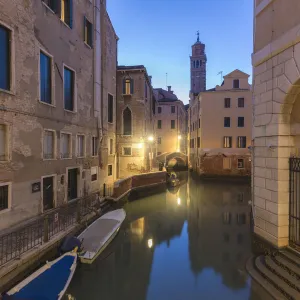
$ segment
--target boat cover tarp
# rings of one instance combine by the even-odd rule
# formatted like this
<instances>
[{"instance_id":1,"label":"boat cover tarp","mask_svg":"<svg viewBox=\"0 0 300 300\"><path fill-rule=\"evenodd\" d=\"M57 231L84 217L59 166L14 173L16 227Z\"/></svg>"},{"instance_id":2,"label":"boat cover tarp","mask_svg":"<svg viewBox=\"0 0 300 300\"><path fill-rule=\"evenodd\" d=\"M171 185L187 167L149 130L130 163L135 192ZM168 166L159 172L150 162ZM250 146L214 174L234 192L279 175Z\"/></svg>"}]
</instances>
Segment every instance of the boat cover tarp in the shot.
<instances>
[{"instance_id":1,"label":"boat cover tarp","mask_svg":"<svg viewBox=\"0 0 300 300\"><path fill-rule=\"evenodd\" d=\"M4 299L42 300L53 300L58 299L58 295L64 288L69 278L71 272L70 268L74 262L74 256L70 256L66 255L60 260L42 273L37 277L30 282L18 292L13 295L8 297L4 297Z\"/></svg>"}]
</instances>

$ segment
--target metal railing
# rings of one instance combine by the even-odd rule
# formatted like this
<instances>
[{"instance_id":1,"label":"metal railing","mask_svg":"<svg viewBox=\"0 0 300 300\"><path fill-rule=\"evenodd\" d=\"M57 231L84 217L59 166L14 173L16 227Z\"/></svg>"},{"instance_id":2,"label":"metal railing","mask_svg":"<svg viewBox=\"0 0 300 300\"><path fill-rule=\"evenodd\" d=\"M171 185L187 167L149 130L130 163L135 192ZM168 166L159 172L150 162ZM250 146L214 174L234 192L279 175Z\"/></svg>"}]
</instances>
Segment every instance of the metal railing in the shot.
<instances>
[{"instance_id":1,"label":"metal railing","mask_svg":"<svg viewBox=\"0 0 300 300\"><path fill-rule=\"evenodd\" d=\"M10 232L0 236L0 267L9 262L15 259L19 259L22 254L36 247L48 242L50 240L56 235L65 231L76 224L80 224L83 217L100 207L101 190L86 197L72 201L72 202L49 212L47 212L20 227L12 228ZM104 193L110 193L113 186L106 186Z\"/></svg>"}]
</instances>

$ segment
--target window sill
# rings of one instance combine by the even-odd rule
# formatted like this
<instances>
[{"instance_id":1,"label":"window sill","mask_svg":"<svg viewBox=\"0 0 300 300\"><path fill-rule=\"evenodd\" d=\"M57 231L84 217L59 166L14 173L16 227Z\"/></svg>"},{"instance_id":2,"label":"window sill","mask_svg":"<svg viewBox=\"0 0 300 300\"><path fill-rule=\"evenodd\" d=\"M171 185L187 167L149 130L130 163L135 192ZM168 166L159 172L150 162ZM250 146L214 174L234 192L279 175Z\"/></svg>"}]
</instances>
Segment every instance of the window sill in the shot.
<instances>
[{"instance_id":1,"label":"window sill","mask_svg":"<svg viewBox=\"0 0 300 300\"><path fill-rule=\"evenodd\" d=\"M109 121L106 123L113 125L115 123L113 122L109 122Z\"/></svg>"},{"instance_id":2,"label":"window sill","mask_svg":"<svg viewBox=\"0 0 300 300\"><path fill-rule=\"evenodd\" d=\"M8 94L14 96L15 96L15 93L14 92L9 90L5 90L0 88L0 93L3 93Z\"/></svg>"},{"instance_id":3,"label":"window sill","mask_svg":"<svg viewBox=\"0 0 300 300\"><path fill-rule=\"evenodd\" d=\"M43 161L49 161L58 160L55 158L44 158L43 156Z\"/></svg>"},{"instance_id":4,"label":"window sill","mask_svg":"<svg viewBox=\"0 0 300 300\"><path fill-rule=\"evenodd\" d=\"M97 155L91 155L92 158L97 158L99 156Z\"/></svg>"},{"instance_id":5,"label":"window sill","mask_svg":"<svg viewBox=\"0 0 300 300\"><path fill-rule=\"evenodd\" d=\"M64 160L71 160L73 158L71 157L62 157L59 159Z\"/></svg>"},{"instance_id":6,"label":"window sill","mask_svg":"<svg viewBox=\"0 0 300 300\"><path fill-rule=\"evenodd\" d=\"M84 41L85 46L90 49L91 49L92 51L93 47L89 45L89 44Z\"/></svg>"},{"instance_id":7,"label":"window sill","mask_svg":"<svg viewBox=\"0 0 300 300\"><path fill-rule=\"evenodd\" d=\"M132 96L132 94L122 94L122 96Z\"/></svg>"},{"instance_id":8,"label":"window sill","mask_svg":"<svg viewBox=\"0 0 300 300\"><path fill-rule=\"evenodd\" d=\"M64 109L64 111L69 113L76 114L77 112L76 111L72 111L67 109Z\"/></svg>"},{"instance_id":9,"label":"window sill","mask_svg":"<svg viewBox=\"0 0 300 300\"><path fill-rule=\"evenodd\" d=\"M75 158L80 159L82 159L86 157L84 156L78 156Z\"/></svg>"},{"instance_id":10,"label":"window sill","mask_svg":"<svg viewBox=\"0 0 300 300\"><path fill-rule=\"evenodd\" d=\"M68 28L71 29L71 27L61 19L60 20L63 24L64 25Z\"/></svg>"},{"instance_id":11,"label":"window sill","mask_svg":"<svg viewBox=\"0 0 300 300\"><path fill-rule=\"evenodd\" d=\"M7 209L0 210L0 215L3 214L5 214L11 212L12 209L11 208L7 208Z\"/></svg>"},{"instance_id":12,"label":"window sill","mask_svg":"<svg viewBox=\"0 0 300 300\"><path fill-rule=\"evenodd\" d=\"M54 14L56 13L46 4L46 3L42 1L42 3L48 10Z\"/></svg>"},{"instance_id":13,"label":"window sill","mask_svg":"<svg viewBox=\"0 0 300 300\"><path fill-rule=\"evenodd\" d=\"M38 102L45 105L55 108L56 106L54 104L50 104L39 99L38 98Z\"/></svg>"}]
</instances>

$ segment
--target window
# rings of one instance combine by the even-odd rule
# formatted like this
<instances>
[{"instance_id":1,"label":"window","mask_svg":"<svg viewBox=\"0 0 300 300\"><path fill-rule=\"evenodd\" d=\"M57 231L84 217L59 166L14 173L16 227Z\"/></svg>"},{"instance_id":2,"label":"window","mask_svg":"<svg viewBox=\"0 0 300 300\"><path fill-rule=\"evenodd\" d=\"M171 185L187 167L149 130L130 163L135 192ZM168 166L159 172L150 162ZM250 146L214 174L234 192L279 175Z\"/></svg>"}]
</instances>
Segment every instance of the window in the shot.
<instances>
[{"instance_id":1,"label":"window","mask_svg":"<svg viewBox=\"0 0 300 300\"><path fill-rule=\"evenodd\" d=\"M71 158L71 134L65 133L61 133L60 140L60 144L61 158Z\"/></svg>"},{"instance_id":2,"label":"window","mask_svg":"<svg viewBox=\"0 0 300 300\"><path fill-rule=\"evenodd\" d=\"M171 120L171 129L175 129L175 120Z\"/></svg>"},{"instance_id":3,"label":"window","mask_svg":"<svg viewBox=\"0 0 300 300\"><path fill-rule=\"evenodd\" d=\"M238 213L237 216L237 224L242 225L246 224L246 214L244 213Z\"/></svg>"},{"instance_id":4,"label":"window","mask_svg":"<svg viewBox=\"0 0 300 300\"><path fill-rule=\"evenodd\" d=\"M230 108L231 104L231 99L229 98L225 98L224 101L224 107L226 108Z\"/></svg>"},{"instance_id":5,"label":"window","mask_svg":"<svg viewBox=\"0 0 300 300\"><path fill-rule=\"evenodd\" d=\"M148 94L148 85L146 81L145 82L145 98L147 102Z\"/></svg>"},{"instance_id":6,"label":"window","mask_svg":"<svg viewBox=\"0 0 300 300\"><path fill-rule=\"evenodd\" d=\"M159 115L162 111L162 108L160 107L158 107L158 113Z\"/></svg>"},{"instance_id":7,"label":"window","mask_svg":"<svg viewBox=\"0 0 300 300\"><path fill-rule=\"evenodd\" d=\"M132 148L130 147L123 147L123 155L126 156L131 156L132 154Z\"/></svg>"},{"instance_id":8,"label":"window","mask_svg":"<svg viewBox=\"0 0 300 300\"><path fill-rule=\"evenodd\" d=\"M57 0L42 0L42 2L44 2L51 10L56 11L57 8L56 5Z\"/></svg>"},{"instance_id":9,"label":"window","mask_svg":"<svg viewBox=\"0 0 300 300\"><path fill-rule=\"evenodd\" d=\"M132 117L131 110L127 107L123 112L123 135L132 135Z\"/></svg>"},{"instance_id":10,"label":"window","mask_svg":"<svg viewBox=\"0 0 300 300\"><path fill-rule=\"evenodd\" d=\"M42 52L40 52L40 101L50 104L52 103L52 65L51 58Z\"/></svg>"},{"instance_id":11,"label":"window","mask_svg":"<svg viewBox=\"0 0 300 300\"><path fill-rule=\"evenodd\" d=\"M10 184L5 184L0 186L0 211L4 210L9 208L9 204L10 190Z\"/></svg>"},{"instance_id":12,"label":"window","mask_svg":"<svg viewBox=\"0 0 300 300\"><path fill-rule=\"evenodd\" d=\"M237 141L237 147L240 148L246 148L246 136L238 136Z\"/></svg>"},{"instance_id":13,"label":"window","mask_svg":"<svg viewBox=\"0 0 300 300\"><path fill-rule=\"evenodd\" d=\"M238 117L238 127L244 127L244 117Z\"/></svg>"},{"instance_id":14,"label":"window","mask_svg":"<svg viewBox=\"0 0 300 300\"><path fill-rule=\"evenodd\" d=\"M233 80L233 88L237 88L238 90L239 86L239 81L240 80L237 79Z\"/></svg>"},{"instance_id":15,"label":"window","mask_svg":"<svg viewBox=\"0 0 300 300\"><path fill-rule=\"evenodd\" d=\"M91 180L92 182L97 180L98 174L98 167L94 166L96 167L92 167L91 170Z\"/></svg>"},{"instance_id":16,"label":"window","mask_svg":"<svg viewBox=\"0 0 300 300\"><path fill-rule=\"evenodd\" d=\"M192 125L193 130L194 132L194 122Z\"/></svg>"},{"instance_id":17,"label":"window","mask_svg":"<svg viewBox=\"0 0 300 300\"><path fill-rule=\"evenodd\" d=\"M1 124L0 127L0 161L4 161L8 159L7 146L7 126Z\"/></svg>"},{"instance_id":18,"label":"window","mask_svg":"<svg viewBox=\"0 0 300 300\"><path fill-rule=\"evenodd\" d=\"M227 225L231 224L231 213L229 212L224 212L223 215L223 224L229 224Z\"/></svg>"},{"instance_id":19,"label":"window","mask_svg":"<svg viewBox=\"0 0 300 300\"><path fill-rule=\"evenodd\" d=\"M190 142L190 148L194 148L194 139L191 139Z\"/></svg>"},{"instance_id":20,"label":"window","mask_svg":"<svg viewBox=\"0 0 300 300\"><path fill-rule=\"evenodd\" d=\"M244 159L238 159L238 166L237 164L238 169L243 169L244 167Z\"/></svg>"},{"instance_id":21,"label":"window","mask_svg":"<svg viewBox=\"0 0 300 300\"><path fill-rule=\"evenodd\" d=\"M134 83L133 79L128 78L124 78L126 79L123 79L123 94L126 95L132 95L134 91Z\"/></svg>"},{"instance_id":22,"label":"window","mask_svg":"<svg viewBox=\"0 0 300 300\"><path fill-rule=\"evenodd\" d=\"M242 234L240 232L237 236L237 243L239 244L243 244L244 238Z\"/></svg>"},{"instance_id":23,"label":"window","mask_svg":"<svg viewBox=\"0 0 300 300\"><path fill-rule=\"evenodd\" d=\"M200 128L201 127L200 118L198 120L198 128Z\"/></svg>"},{"instance_id":24,"label":"window","mask_svg":"<svg viewBox=\"0 0 300 300\"><path fill-rule=\"evenodd\" d=\"M10 43L11 35L11 31L8 29L0 25L0 78L0 89L6 90L10 90L11 88L10 76L11 70L11 63L10 59L11 59L10 55L11 47Z\"/></svg>"},{"instance_id":25,"label":"window","mask_svg":"<svg viewBox=\"0 0 300 300\"><path fill-rule=\"evenodd\" d=\"M114 151L113 146L113 139L110 139L109 146L109 154L112 155L113 155L113 151L114 153L113 149Z\"/></svg>"},{"instance_id":26,"label":"window","mask_svg":"<svg viewBox=\"0 0 300 300\"><path fill-rule=\"evenodd\" d=\"M171 113L175 113L175 106L171 106Z\"/></svg>"},{"instance_id":27,"label":"window","mask_svg":"<svg viewBox=\"0 0 300 300\"><path fill-rule=\"evenodd\" d=\"M77 135L77 157L84 157L85 153L85 136L83 135Z\"/></svg>"},{"instance_id":28,"label":"window","mask_svg":"<svg viewBox=\"0 0 300 300\"><path fill-rule=\"evenodd\" d=\"M114 112L113 105L113 96L110 94L108 94L108 121L109 123L113 123L113 110Z\"/></svg>"},{"instance_id":29,"label":"window","mask_svg":"<svg viewBox=\"0 0 300 300\"><path fill-rule=\"evenodd\" d=\"M199 60L197 60L196 63L196 68L199 68Z\"/></svg>"},{"instance_id":30,"label":"window","mask_svg":"<svg viewBox=\"0 0 300 300\"><path fill-rule=\"evenodd\" d=\"M238 98L238 107L244 107L244 98Z\"/></svg>"},{"instance_id":31,"label":"window","mask_svg":"<svg viewBox=\"0 0 300 300\"><path fill-rule=\"evenodd\" d=\"M197 148L200 148L200 137L197 137Z\"/></svg>"},{"instance_id":32,"label":"window","mask_svg":"<svg viewBox=\"0 0 300 300\"><path fill-rule=\"evenodd\" d=\"M55 135L54 131L46 130L44 132L44 144L43 155L44 159L54 159L55 139Z\"/></svg>"},{"instance_id":33,"label":"window","mask_svg":"<svg viewBox=\"0 0 300 300\"><path fill-rule=\"evenodd\" d=\"M108 176L112 176L113 172L113 170L112 165L108 165Z\"/></svg>"},{"instance_id":34,"label":"window","mask_svg":"<svg viewBox=\"0 0 300 300\"><path fill-rule=\"evenodd\" d=\"M161 152L157 152L157 156L161 155Z\"/></svg>"},{"instance_id":35,"label":"window","mask_svg":"<svg viewBox=\"0 0 300 300\"><path fill-rule=\"evenodd\" d=\"M158 137L157 142L157 144L161 144L161 137Z\"/></svg>"},{"instance_id":36,"label":"window","mask_svg":"<svg viewBox=\"0 0 300 300\"><path fill-rule=\"evenodd\" d=\"M74 94L74 90L75 84L74 86L75 73L71 70L66 67L64 67L64 107L65 109L70 111L74 111L74 98L75 100Z\"/></svg>"},{"instance_id":37,"label":"window","mask_svg":"<svg viewBox=\"0 0 300 300\"><path fill-rule=\"evenodd\" d=\"M98 154L98 138L93 136L92 139L92 156L97 156Z\"/></svg>"},{"instance_id":38,"label":"window","mask_svg":"<svg viewBox=\"0 0 300 300\"><path fill-rule=\"evenodd\" d=\"M239 203L243 203L244 201L244 194L242 193L238 193L237 198L237 202Z\"/></svg>"},{"instance_id":39,"label":"window","mask_svg":"<svg viewBox=\"0 0 300 300\"><path fill-rule=\"evenodd\" d=\"M223 169L231 169L231 158L225 157L223 159Z\"/></svg>"},{"instance_id":40,"label":"window","mask_svg":"<svg viewBox=\"0 0 300 300\"><path fill-rule=\"evenodd\" d=\"M162 128L162 122L163 121L159 120L157 122L157 128L160 129Z\"/></svg>"},{"instance_id":41,"label":"window","mask_svg":"<svg viewBox=\"0 0 300 300\"><path fill-rule=\"evenodd\" d=\"M86 17L84 17L84 42L91 47L93 47L93 25L92 23L88 21Z\"/></svg>"},{"instance_id":42,"label":"window","mask_svg":"<svg viewBox=\"0 0 300 300\"><path fill-rule=\"evenodd\" d=\"M73 0L61 0L61 20L71 28L72 28L73 24Z\"/></svg>"},{"instance_id":43,"label":"window","mask_svg":"<svg viewBox=\"0 0 300 300\"><path fill-rule=\"evenodd\" d=\"M232 137L230 136L225 136L224 139L223 144L223 148L232 148Z\"/></svg>"},{"instance_id":44,"label":"window","mask_svg":"<svg viewBox=\"0 0 300 300\"><path fill-rule=\"evenodd\" d=\"M224 117L224 127L230 127L230 117Z\"/></svg>"}]
</instances>

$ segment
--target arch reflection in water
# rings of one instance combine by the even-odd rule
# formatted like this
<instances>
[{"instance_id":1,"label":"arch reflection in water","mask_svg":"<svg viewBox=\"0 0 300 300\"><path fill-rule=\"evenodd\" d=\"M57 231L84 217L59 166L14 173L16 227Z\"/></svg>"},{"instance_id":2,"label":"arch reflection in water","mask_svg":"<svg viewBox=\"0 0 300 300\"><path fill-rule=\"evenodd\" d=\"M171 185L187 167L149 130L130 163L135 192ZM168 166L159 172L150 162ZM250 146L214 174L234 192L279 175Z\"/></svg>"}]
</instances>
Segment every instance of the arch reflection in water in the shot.
<instances>
[{"instance_id":1,"label":"arch reflection in water","mask_svg":"<svg viewBox=\"0 0 300 300\"><path fill-rule=\"evenodd\" d=\"M174 193L167 192L125 204L127 219L118 236L93 265L79 267L70 286L69 292L77 299L111 299L145 299L149 300L167 299L266 299L264 292L260 290L254 294L253 285L244 268L244 264L251 253L250 242L250 208L247 204L250 197L250 188L247 184L235 185L237 184L204 183L189 179L187 183L183 185Z\"/></svg>"}]
</instances>

